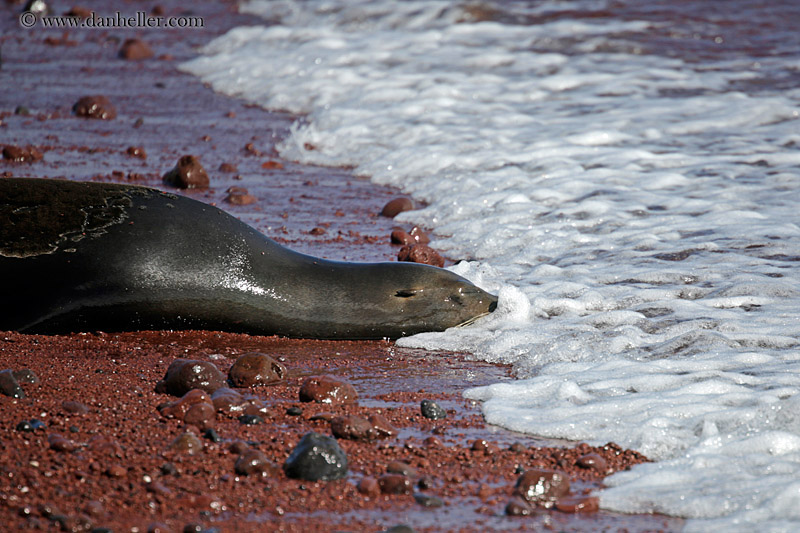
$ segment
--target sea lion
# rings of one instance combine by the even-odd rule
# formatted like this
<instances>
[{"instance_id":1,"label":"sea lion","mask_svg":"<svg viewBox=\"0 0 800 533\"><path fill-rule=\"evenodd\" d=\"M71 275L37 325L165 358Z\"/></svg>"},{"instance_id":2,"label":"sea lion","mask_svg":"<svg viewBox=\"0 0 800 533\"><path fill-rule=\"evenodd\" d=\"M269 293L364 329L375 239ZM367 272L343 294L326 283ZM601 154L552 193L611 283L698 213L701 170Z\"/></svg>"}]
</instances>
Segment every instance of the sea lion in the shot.
<instances>
[{"instance_id":1,"label":"sea lion","mask_svg":"<svg viewBox=\"0 0 800 533\"><path fill-rule=\"evenodd\" d=\"M0 178L0 284L3 296L0 311L0 330L50 334L80 331L119 331L149 329L203 329L321 339L367 339L392 338L467 324L495 309L497 298L452 272L425 265L405 263L356 263L328 261L289 250L221 210L198 201L146 187L40 179Z\"/></svg>"}]
</instances>

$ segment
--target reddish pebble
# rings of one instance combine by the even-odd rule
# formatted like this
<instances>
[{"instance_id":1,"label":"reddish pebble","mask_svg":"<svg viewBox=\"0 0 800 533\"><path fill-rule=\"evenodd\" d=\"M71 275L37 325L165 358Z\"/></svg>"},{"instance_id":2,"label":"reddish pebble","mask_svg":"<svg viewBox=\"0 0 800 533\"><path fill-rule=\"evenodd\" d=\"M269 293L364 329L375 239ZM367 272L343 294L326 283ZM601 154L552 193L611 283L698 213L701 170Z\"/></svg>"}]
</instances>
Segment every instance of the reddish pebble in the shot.
<instances>
[{"instance_id":1,"label":"reddish pebble","mask_svg":"<svg viewBox=\"0 0 800 533\"><path fill-rule=\"evenodd\" d=\"M102 95L96 95L92 96L85 96L79 99L73 106L72 110L77 116L86 118L106 120L114 119L117 115L115 108L110 102L108 98Z\"/></svg>"},{"instance_id":2,"label":"reddish pebble","mask_svg":"<svg viewBox=\"0 0 800 533\"><path fill-rule=\"evenodd\" d=\"M412 481L406 476L398 474L386 474L379 477L378 482L381 492L385 494L411 494L413 487Z\"/></svg>"},{"instance_id":3,"label":"reddish pebble","mask_svg":"<svg viewBox=\"0 0 800 533\"><path fill-rule=\"evenodd\" d=\"M127 473L127 469L119 465L115 464L110 466L106 469L105 474L110 477L117 478L124 477Z\"/></svg>"},{"instance_id":4,"label":"reddish pebble","mask_svg":"<svg viewBox=\"0 0 800 533\"><path fill-rule=\"evenodd\" d=\"M399 228L396 228L392 230L390 237L392 244L410 245L415 243L414 238L404 230Z\"/></svg>"},{"instance_id":5,"label":"reddish pebble","mask_svg":"<svg viewBox=\"0 0 800 533\"><path fill-rule=\"evenodd\" d=\"M3 158L15 162L23 162L32 163L42 159L43 155L40 151L33 147L20 147L12 145L6 145L3 149L2 154Z\"/></svg>"},{"instance_id":6,"label":"reddish pebble","mask_svg":"<svg viewBox=\"0 0 800 533\"><path fill-rule=\"evenodd\" d=\"M267 161L260 166L265 169L283 169L284 167L282 163L270 160L271 161Z\"/></svg>"},{"instance_id":7,"label":"reddish pebble","mask_svg":"<svg viewBox=\"0 0 800 533\"><path fill-rule=\"evenodd\" d=\"M441 447L444 445L443 444L439 438L432 436L428 436L423 442L423 444L427 447L436 448Z\"/></svg>"},{"instance_id":8,"label":"reddish pebble","mask_svg":"<svg viewBox=\"0 0 800 533\"><path fill-rule=\"evenodd\" d=\"M367 419L354 415L348 415L346 416L337 416L330 421L332 434L338 438L354 440L370 440L373 438L372 425Z\"/></svg>"},{"instance_id":9,"label":"reddish pebble","mask_svg":"<svg viewBox=\"0 0 800 533\"><path fill-rule=\"evenodd\" d=\"M132 157L136 157L142 159L148 158L145 151L143 147L131 146L126 149L126 154Z\"/></svg>"},{"instance_id":10,"label":"reddish pebble","mask_svg":"<svg viewBox=\"0 0 800 533\"><path fill-rule=\"evenodd\" d=\"M280 468L269 460L263 452L253 449L246 449L236 461L234 468L237 474L242 475L247 475L258 474L263 476L272 475L277 475L280 470Z\"/></svg>"},{"instance_id":11,"label":"reddish pebble","mask_svg":"<svg viewBox=\"0 0 800 533\"><path fill-rule=\"evenodd\" d=\"M203 445L199 438L194 433L186 432L174 439L169 448L171 450L180 453L185 453L192 455L202 450Z\"/></svg>"},{"instance_id":12,"label":"reddish pebble","mask_svg":"<svg viewBox=\"0 0 800 533\"><path fill-rule=\"evenodd\" d=\"M231 384L236 387L252 387L276 383L284 379L287 373L285 366L273 358L266 354L255 352L240 355L229 370L228 379Z\"/></svg>"},{"instance_id":13,"label":"reddish pebble","mask_svg":"<svg viewBox=\"0 0 800 533\"><path fill-rule=\"evenodd\" d=\"M64 411L70 414L77 415L81 415L89 413L89 408L84 404L76 401L70 400L64 400L62 403L62 407Z\"/></svg>"},{"instance_id":14,"label":"reddish pebble","mask_svg":"<svg viewBox=\"0 0 800 533\"><path fill-rule=\"evenodd\" d=\"M393 218L401 212L412 210L414 209L414 203L408 198L403 197L401 198L397 198L390 201L384 206L380 214L386 217Z\"/></svg>"},{"instance_id":15,"label":"reddish pebble","mask_svg":"<svg viewBox=\"0 0 800 533\"><path fill-rule=\"evenodd\" d=\"M326 232L325 228L320 227L316 227L312 229L309 232L310 235L324 235Z\"/></svg>"},{"instance_id":16,"label":"reddish pebble","mask_svg":"<svg viewBox=\"0 0 800 533\"><path fill-rule=\"evenodd\" d=\"M487 455L491 455L498 452L499 448L494 444L483 439L478 439L473 442L471 447L472 451L481 452Z\"/></svg>"},{"instance_id":17,"label":"reddish pebble","mask_svg":"<svg viewBox=\"0 0 800 533\"><path fill-rule=\"evenodd\" d=\"M582 468L590 469L602 474L606 474L608 471L607 461L601 456L595 453L591 453L582 456L577 460L576 465Z\"/></svg>"},{"instance_id":18,"label":"reddish pebble","mask_svg":"<svg viewBox=\"0 0 800 533\"><path fill-rule=\"evenodd\" d=\"M237 166L231 163L230 163L225 162L221 163L218 169L221 172L230 173L234 173L238 172L238 170Z\"/></svg>"},{"instance_id":19,"label":"reddish pebble","mask_svg":"<svg viewBox=\"0 0 800 533\"><path fill-rule=\"evenodd\" d=\"M346 382L330 376L308 377L302 384L299 393L299 399L303 402L309 402L313 401L319 403L335 404L353 402L357 399L357 394L353 386Z\"/></svg>"},{"instance_id":20,"label":"reddish pebble","mask_svg":"<svg viewBox=\"0 0 800 533\"><path fill-rule=\"evenodd\" d=\"M402 246L402 247L398 254L398 260L403 261L427 264L440 267L444 267L444 259L434 250L426 245L420 244Z\"/></svg>"},{"instance_id":21,"label":"reddish pebble","mask_svg":"<svg viewBox=\"0 0 800 533\"><path fill-rule=\"evenodd\" d=\"M208 188L209 184L209 178L205 170L195 156L191 155L184 155L179 160L176 166L163 176L163 181L167 184L181 189L196 188Z\"/></svg>"},{"instance_id":22,"label":"reddish pebble","mask_svg":"<svg viewBox=\"0 0 800 533\"><path fill-rule=\"evenodd\" d=\"M151 58L154 55L152 50L148 44L142 40L133 38L134 39L127 39L123 44L118 54L120 58L130 60L138 60Z\"/></svg>"},{"instance_id":23,"label":"reddish pebble","mask_svg":"<svg viewBox=\"0 0 800 533\"><path fill-rule=\"evenodd\" d=\"M408 234L413 238L416 243L422 244L426 244L430 242L430 239L426 233L421 229L417 226L414 226Z\"/></svg>"},{"instance_id":24,"label":"reddish pebble","mask_svg":"<svg viewBox=\"0 0 800 533\"><path fill-rule=\"evenodd\" d=\"M386 438L394 436L397 434L397 429L393 427L389 421L382 415L378 414L371 414L368 418L372 426L372 430L375 435L375 438Z\"/></svg>"},{"instance_id":25,"label":"reddish pebble","mask_svg":"<svg viewBox=\"0 0 800 533\"><path fill-rule=\"evenodd\" d=\"M228 194L224 200L226 202L235 205L249 205L254 203L258 200L252 195L249 192L245 187L230 187L227 191Z\"/></svg>"},{"instance_id":26,"label":"reddish pebble","mask_svg":"<svg viewBox=\"0 0 800 533\"><path fill-rule=\"evenodd\" d=\"M409 478L418 478L420 477L419 473L416 469L404 462L400 461L391 461L387 466L387 473L394 474L399 474L405 476Z\"/></svg>"},{"instance_id":27,"label":"reddish pebble","mask_svg":"<svg viewBox=\"0 0 800 533\"><path fill-rule=\"evenodd\" d=\"M205 361L182 359L176 359L169 366L164 377L156 386L156 392L169 394L177 396L182 396L193 389L201 389L212 394L216 390L223 387L225 383L225 377L214 364Z\"/></svg>"},{"instance_id":28,"label":"reddish pebble","mask_svg":"<svg viewBox=\"0 0 800 533\"><path fill-rule=\"evenodd\" d=\"M567 496L558 500L555 505L558 510L567 513L593 513L599 511L599 498L595 496Z\"/></svg>"},{"instance_id":29,"label":"reddish pebble","mask_svg":"<svg viewBox=\"0 0 800 533\"><path fill-rule=\"evenodd\" d=\"M359 482L357 488L358 492L364 495L372 497L376 497L380 494L381 490L380 486L377 480L371 477L363 477Z\"/></svg>"}]
</instances>

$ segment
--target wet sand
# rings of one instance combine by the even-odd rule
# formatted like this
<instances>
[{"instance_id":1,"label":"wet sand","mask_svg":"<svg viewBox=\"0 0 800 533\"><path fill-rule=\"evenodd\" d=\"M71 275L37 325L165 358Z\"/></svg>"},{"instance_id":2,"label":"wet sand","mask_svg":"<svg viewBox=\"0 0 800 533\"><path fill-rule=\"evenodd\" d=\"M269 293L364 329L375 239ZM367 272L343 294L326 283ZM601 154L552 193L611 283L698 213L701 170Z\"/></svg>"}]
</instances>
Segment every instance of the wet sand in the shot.
<instances>
[{"instance_id":1,"label":"wet sand","mask_svg":"<svg viewBox=\"0 0 800 533\"><path fill-rule=\"evenodd\" d=\"M26 398L0 397L0 520L9 530L122 531L377 531L407 523L417 531L554 530L577 531L651 531L679 529L682 521L658 516L627 516L596 512L567 513L576 501L591 508L590 491L601 485L604 475L647 459L632 451L570 443L549 443L484 425L479 406L462 398L464 388L510 379L509 368L470 361L467 355L401 349L388 342L303 341L212 332L87 333L64 336L37 336L0 331L0 369L32 369L39 382L21 384ZM25 30L16 23L20 3L6 3L0 28L1 80L14 90L0 93L0 143L33 154L26 163L0 158L0 176L27 176L134 183L164 188L160 179L184 154L196 155L210 176L211 188L184 194L220 206L295 250L337 260L393 260L399 249L388 241L393 221L376 213L399 193L354 177L347 170L303 166L279 159L274 147L296 117L265 111L216 94L175 67L213 37L235 26L262 23L236 13L234 2L192 2L190 14L204 17L205 28L176 30L113 29ZM153 390L171 362L179 357L209 361L226 373L238 355L255 350L281 359L289 374L278 384L239 391L255 397L262 423L243 425L237 413L221 412L202 424L162 416L157 407L177 399ZM337 439L351 462L346 479L315 483L288 478L280 468L301 436L310 431L331 435L331 415L383 415L397 431L393 436L374 440ZM573 499L562 498L559 510L533 507L529 516L505 516L520 471L544 467L568 474ZM352 383L360 397L354 404L334 405L300 402L297 395L304 378L328 374ZM410 494L374 493L374 484L394 461L403 461L417 471L406 476ZM75 117L72 105L86 95L104 95L117 112L110 121ZM260 450L272 464L265 475L238 475L234 465L244 448ZM153 11L152 3L86 2L81 5L105 14ZM135 36L150 45L154 56L136 61L117 57L124 42ZM445 420L428 420L419 413L422 399L434 400L448 411ZM256 203L240 206L224 201L231 186L246 187ZM202 442L200 450L173 449L174 441L188 431ZM40 420L44 426L29 432L18 429L19 422ZM183 7L165 3L164 15L189 15ZM428 508L417 501L438 501L444 506ZM57 15L75 6L58 6ZM211 427L220 438L207 438Z\"/></svg>"}]
</instances>

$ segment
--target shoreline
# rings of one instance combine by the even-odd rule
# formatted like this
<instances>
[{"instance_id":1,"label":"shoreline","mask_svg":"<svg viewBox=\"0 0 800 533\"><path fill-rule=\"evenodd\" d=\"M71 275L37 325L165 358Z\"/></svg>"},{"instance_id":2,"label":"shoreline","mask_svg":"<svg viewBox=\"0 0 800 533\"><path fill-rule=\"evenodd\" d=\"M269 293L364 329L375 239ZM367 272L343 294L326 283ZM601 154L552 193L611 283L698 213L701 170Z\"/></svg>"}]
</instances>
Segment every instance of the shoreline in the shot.
<instances>
[{"instance_id":1,"label":"shoreline","mask_svg":"<svg viewBox=\"0 0 800 533\"><path fill-rule=\"evenodd\" d=\"M207 531L343 529L379 530L406 522L418 531L524 530L539 527L574 531L617 530L679 530L682 520L666 517L534 510L531 516L507 517L503 513L521 469L550 466L570 475L576 497L598 487L607 471L577 465L581 457L596 454L617 470L644 459L634 452L572 443L566 448L548 446L539 439L484 425L478 405L461 397L463 388L510 379L508 368L469 360L462 354L427 354L385 342L304 341L213 332L92 333L50 337L0 332L0 369L32 369L40 383L22 385L26 399L0 397L4 410L0 439L5 446L0 464L7 465L0 488L0 516L9 528L104 527L114 531L180 531L192 523ZM167 189L160 179L185 154L197 155L211 178L211 189L181 193L219 206L294 250L332 259L367 261L393 260L399 248L388 243L393 221L376 213L399 193L352 176L347 170L304 166L278 158L274 148L295 117L269 112L217 94L175 67L197 47L233 27L258 21L237 13L235 2L207 1L193 4L191 15L205 17L205 28L181 30L24 30L15 24L20 3L8 5L3 26L1 78L16 79L20 91L0 97L0 128L8 145L34 148L43 158L29 163L0 160L0 175L46 177L135 183ZM218 413L212 422L222 441L203 440L201 427L160 416L157 406L176 399L153 390L174 358L189 357L212 362L225 373L237 355L255 350L282 359L289 375L280 384L241 391L265 403L264 423L244 427L237 418ZM265 476L237 476L233 469L239 441L262 452L279 467L304 431L332 432L324 415L383 415L399 431L395 437L371 441L339 440L352 464L345 480L312 483L289 479L278 469ZM358 484L365 478L379 479L390 462L403 460L418 471L413 492L438 497L445 507L426 508L410 494L359 493ZM357 403L337 406L301 403L296 397L303 379L313 375L332 375L350 381L360 396ZM114 120L91 120L73 116L72 105L85 95L105 95L117 111ZM119 59L119 48L129 38L139 38L153 49L153 57L140 60ZM448 418L434 423L418 415L421 399L434 399L448 410ZM170 449L171 442L187 431L200 436L203 450L189 454ZM82 6L100 11L152 10L151 4L85 2ZM223 201L230 186L246 187L257 202L243 207ZM40 417L48 426L29 434L16 430L18 422ZM78 414L65 411L64 401L81 402L89 412ZM53 433L75 444L72 450L53 448ZM189 14L170 5L164 15ZM301 410L301 416L285 414L292 406ZM429 479L428 489L418 485L421 478Z\"/></svg>"}]
</instances>

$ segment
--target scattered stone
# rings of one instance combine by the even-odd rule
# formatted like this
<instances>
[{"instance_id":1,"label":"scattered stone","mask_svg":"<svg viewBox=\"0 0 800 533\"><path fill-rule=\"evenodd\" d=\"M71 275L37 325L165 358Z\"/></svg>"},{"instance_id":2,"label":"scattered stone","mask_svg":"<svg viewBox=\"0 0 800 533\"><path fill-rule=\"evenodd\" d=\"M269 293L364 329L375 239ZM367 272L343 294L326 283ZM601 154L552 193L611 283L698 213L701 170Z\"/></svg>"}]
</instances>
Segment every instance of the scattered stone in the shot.
<instances>
[{"instance_id":1,"label":"scattered stone","mask_svg":"<svg viewBox=\"0 0 800 533\"><path fill-rule=\"evenodd\" d=\"M279 472L279 467L269 460L263 452L250 448L242 453L236 461L234 468L236 473L240 475L246 475L259 474L263 476L269 475L274 476Z\"/></svg>"},{"instance_id":2,"label":"scattered stone","mask_svg":"<svg viewBox=\"0 0 800 533\"><path fill-rule=\"evenodd\" d=\"M298 416L302 415L303 411L300 407L294 406L292 406L286 410L286 414L289 416Z\"/></svg>"},{"instance_id":3,"label":"scattered stone","mask_svg":"<svg viewBox=\"0 0 800 533\"><path fill-rule=\"evenodd\" d=\"M582 456L576 461L576 465L582 468L592 470L604 475L608 473L608 465L606 460L598 454L594 453L590 453Z\"/></svg>"},{"instance_id":4,"label":"scattered stone","mask_svg":"<svg viewBox=\"0 0 800 533\"><path fill-rule=\"evenodd\" d=\"M169 449L179 453L186 453L193 455L203 449L203 445L199 438L193 432L185 432L176 438L170 445Z\"/></svg>"},{"instance_id":5,"label":"scattered stone","mask_svg":"<svg viewBox=\"0 0 800 533\"><path fill-rule=\"evenodd\" d=\"M397 429L393 427L389 421L381 414L372 414L367 418L372 425L372 431L375 436L372 438L387 438L395 436L397 433Z\"/></svg>"},{"instance_id":6,"label":"scattered stone","mask_svg":"<svg viewBox=\"0 0 800 533\"><path fill-rule=\"evenodd\" d=\"M556 500L565 496L569 493L570 487L569 481L563 473L551 470L541 469L533 469L525 472L518 479L514 490L514 494L520 496L528 502L535 503L546 508L550 508Z\"/></svg>"},{"instance_id":7,"label":"scattered stone","mask_svg":"<svg viewBox=\"0 0 800 533\"><path fill-rule=\"evenodd\" d=\"M414 479L415 479L420 477L419 472L414 468L406 463L401 461L396 460L391 462L387 466L387 473L398 474Z\"/></svg>"},{"instance_id":8,"label":"scattered stone","mask_svg":"<svg viewBox=\"0 0 800 533\"><path fill-rule=\"evenodd\" d=\"M425 399L421 401L421 413L423 417L434 420L438 420L446 418L446 411L441 407L434 401Z\"/></svg>"},{"instance_id":9,"label":"scattered stone","mask_svg":"<svg viewBox=\"0 0 800 533\"><path fill-rule=\"evenodd\" d=\"M72 441L57 433L53 433L48 436L48 443L51 449L55 451L62 452L71 452L77 449L78 445Z\"/></svg>"},{"instance_id":10,"label":"scattered stone","mask_svg":"<svg viewBox=\"0 0 800 533\"><path fill-rule=\"evenodd\" d=\"M378 478L378 482L381 492L385 494L410 494L413 489L413 485L411 479L403 475L397 474L384 474Z\"/></svg>"},{"instance_id":11,"label":"scattered stone","mask_svg":"<svg viewBox=\"0 0 800 533\"><path fill-rule=\"evenodd\" d=\"M126 149L126 154L132 157L143 159L143 160L147 158L146 152L145 152L144 148L135 146L131 146Z\"/></svg>"},{"instance_id":12,"label":"scattered stone","mask_svg":"<svg viewBox=\"0 0 800 533\"><path fill-rule=\"evenodd\" d=\"M203 435L206 439L212 441L210 442L218 443L223 440L214 428L209 428L204 431Z\"/></svg>"},{"instance_id":13,"label":"scattered stone","mask_svg":"<svg viewBox=\"0 0 800 533\"><path fill-rule=\"evenodd\" d=\"M20 163L31 163L39 161L43 159L43 154L37 149L33 147L20 147L13 145L6 145L3 149L2 154L3 158L10 161Z\"/></svg>"},{"instance_id":14,"label":"scattered stone","mask_svg":"<svg viewBox=\"0 0 800 533\"><path fill-rule=\"evenodd\" d=\"M238 169L235 164L224 162L222 163L221 163L218 169L221 172L230 173L234 173L238 172Z\"/></svg>"},{"instance_id":15,"label":"scattered stone","mask_svg":"<svg viewBox=\"0 0 800 533\"><path fill-rule=\"evenodd\" d=\"M533 507L524 499L518 496L515 496L510 499L505 509L505 514L511 516L529 516L533 511Z\"/></svg>"},{"instance_id":16,"label":"scattered stone","mask_svg":"<svg viewBox=\"0 0 800 533\"><path fill-rule=\"evenodd\" d=\"M283 169L284 165L281 163L276 161L270 160L265 162L261 165L263 169L274 170L279 169Z\"/></svg>"},{"instance_id":17,"label":"scattered stone","mask_svg":"<svg viewBox=\"0 0 800 533\"><path fill-rule=\"evenodd\" d=\"M593 513L599 511L599 498L595 496L580 496L574 495L558 499L555 505L558 510L567 513Z\"/></svg>"},{"instance_id":18,"label":"scattered stone","mask_svg":"<svg viewBox=\"0 0 800 533\"><path fill-rule=\"evenodd\" d=\"M420 505L427 508L436 508L443 507L444 503L443 500L435 496L418 493L415 493L414 496L415 501Z\"/></svg>"},{"instance_id":19,"label":"scattered stone","mask_svg":"<svg viewBox=\"0 0 800 533\"><path fill-rule=\"evenodd\" d=\"M184 189L199 188L203 189L208 188L210 182L207 173L195 156L191 155L184 155L178 161L177 165L163 176L164 183L179 188Z\"/></svg>"},{"instance_id":20,"label":"scattered stone","mask_svg":"<svg viewBox=\"0 0 800 533\"><path fill-rule=\"evenodd\" d=\"M292 452L284 465L284 470L289 477L313 481L321 480L325 481L343 478L347 474L348 463L345 453L339 446L334 438L321 435L313 431L304 435Z\"/></svg>"},{"instance_id":21,"label":"scattered stone","mask_svg":"<svg viewBox=\"0 0 800 533\"><path fill-rule=\"evenodd\" d=\"M74 104L72 109L76 116L93 119L110 120L116 118L117 114L116 110L107 97L102 95L95 95L93 96L85 96L81 98Z\"/></svg>"},{"instance_id":22,"label":"scattered stone","mask_svg":"<svg viewBox=\"0 0 800 533\"><path fill-rule=\"evenodd\" d=\"M154 54L152 50L148 44L140 39L134 38L125 40L118 54L120 58L128 60L139 60L151 58Z\"/></svg>"},{"instance_id":23,"label":"scattered stone","mask_svg":"<svg viewBox=\"0 0 800 533\"><path fill-rule=\"evenodd\" d=\"M23 383L32 384L36 384L40 381L38 377L32 370L25 368L21 369L12 371L14 376L18 382Z\"/></svg>"},{"instance_id":24,"label":"scattered stone","mask_svg":"<svg viewBox=\"0 0 800 533\"><path fill-rule=\"evenodd\" d=\"M233 205L249 205L254 203L258 200L253 195L249 194L248 188L233 186L226 191L227 195L224 200L224 201Z\"/></svg>"},{"instance_id":25,"label":"scattered stone","mask_svg":"<svg viewBox=\"0 0 800 533\"><path fill-rule=\"evenodd\" d=\"M265 422L264 418L258 415L245 414L238 417L239 422L243 425L254 425L261 424Z\"/></svg>"},{"instance_id":26,"label":"scattered stone","mask_svg":"<svg viewBox=\"0 0 800 533\"><path fill-rule=\"evenodd\" d=\"M408 234L413 238L416 243L423 244L429 244L430 240L429 236L422 229L415 225Z\"/></svg>"},{"instance_id":27,"label":"scattered stone","mask_svg":"<svg viewBox=\"0 0 800 533\"><path fill-rule=\"evenodd\" d=\"M439 448L443 446L443 444L440 439L434 436L428 436L423 442L423 444L427 447L435 448Z\"/></svg>"},{"instance_id":28,"label":"scattered stone","mask_svg":"<svg viewBox=\"0 0 800 533\"><path fill-rule=\"evenodd\" d=\"M514 442L516 443L513 443L509 446L509 450L516 453L523 453L528 450L525 446L518 442Z\"/></svg>"},{"instance_id":29,"label":"scattered stone","mask_svg":"<svg viewBox=\"0 0 800 533\"><path fill-rule=\"evenodd\" d=\"M309 234L317 236L326 234L327 232L325 228L321 227L315 227L310 230L309 229Z\"/></svg>"},{"instance_id":30,"label":"scattered stone","mask_svg":"<svg viewBox=\"0 0 800 533\"><path fill-rule=\"evenodd\" d=\"M213 363L205 361L184 359L176 359L169 366L163 379L156 384L155 392L170 394L176 396L182 396L193 389L199 389L211 393L225 386L225 377Z\"/></svg>"},{"instance_id":31,"label":"scattered stone","mask_svg":"<svg viewBox=\"0 0 800 533\"><path fill-rule=\"evenodd\" d=\"M24 116L30 116L30 109L26 106L22 105L15 107L14 113L15 115Z\"/></svg>"},{"instance_id":32,"label":"scattered stone","mask_svg":"<svg viewBox=\"0 0 800 533\"><path fill-rule=\"evenodd\" d=\"M357 400L357 394L353 386L342 380L327 375L325 376L311 377L306 379L302 384L299 393L299 399L303 402L309 402L313 401L318 403L335 404L353 402Z\"/></svg>"},{"instance_id":33,"label":"scattered stone","mask_svg":"<svg viewBox=\"0 0 800 533\"><path fill-rule=\"evenodd\" d=\"M332 432L337 438L341 438L355 440L373 440L373 428L371 423L366 419L362 417L354 415L346 415L333 418L330 422Z\"/></svg>"},{"instance_id":34,"label":"scattered stone","mask_svg":"<svg viewBox=\"0 0 800 533\"><path fill-rule=\"evenodd\" d=\"M23 390L15 376L13 370L7 369L0 372L0 393L7 396L20 399L25 398L25 394Z\"/></svg>"},{"instance_id":35,"label":"scattered stone","mask_svg":"<svg viewBox=\"0 0 800 533\"><path fill-rule=\"evenodd\" d=\"M391 235L391 242L394 244L408 245L421 244L426 244L430 242L430 240L426 233L417 226L414 226L410 232L407 232L399 227L393 228Z\"/></svg>"},{"instance_id":36,"label":"scattered stone","mask_svg":"<svg viewBox=\"0 0 800 533\"><path fill-rule=\"evenodd\" d=\"M88 449L98 455L105 455L111 457L122 457L122 448L119 443L102 435L95 435L89 439L88 445Z\"/></svg>"},{"instance_id":37,"label":"scattered stone","mask_svg":"<svg viewBox=\"0 0 800 533\"><path fill-rule=\"evenodd\" d=\"M68 414L77 415L83 415L89 413L89 408L84 404L80 402L71 400L64 400L61 405L63 410Z\"/></svg>"},{"instance_id":38,"label":"scattered stone","mask_svg":"<svg viewBox=\"0 0 800 533\"><path fill-rule=\"evenodd\" d=\"M414 203L409 198L401 197L402 198L397 198L390 201L384 206L380 214L386 217L393 218L401 212L415 209L414 208Z\"/></svg>"},{"instance_id":39,"label":"scattered stone","mask_svg":"<svg viewBox=\"0 0 800 533\"><path fill-rule=\"evenodd\" d=\"M384 530L384 533L415 533L415 531L412 527L405 524L399 524Z\"/></svg>"},{"instance_id":40,"label":"scattered stone","mask_svg":"<svg viewBox=\"0 0 800 533\"><path fill-rule=\"evenodd\" d=\"M229 371L228 378L229 383L235 387L252 387L275 383L285 379L287 372L285 366L276 360L266 354L255 352L251 352L243 355L238 358L231 367Z\"/></svg>"},{"instance_id":41,"label":"scattered stone","mask_svg":"<svg viewBox=\"0 0 800 533\"><path fill-rule=\"evenodd\" d=\"M229 446L229 450L233 453L241 455L250 448L246 442L238 440L234 442Z\"/></svg>"},{"instance_id":42,"label":"scattered stone","mask_svg":"<svg viewBox=\"0 0 800 533\"><path fill-rule=\"evenodd\" d=\"M185 423L194 425L201 429L205 429L213 423L216 412L216 410L208 393L201 389L193 389L186 393L179 400L159 405L158 409L162 416L169 418L175 418Z\"/></svg>"},{"instance_id":43,"label":"scattered stone","mask_svg":"<svg viewBox=\"0 0 800 533\"><path fill-rule=\"evenodd\" d=\"M427 245L419 244L403 246L398 253L398 260L402 261L419 263L442 267L444 266L444 259L434 250Z\"/></svg>"},{"instance_id":44,"label":"scattered stone","mask_svg":"<svg viewBox=\"0 0 800 533\"><path fill-rule=\"evenodd\" d=\"M178 470L174 463L168 462L163 464L160 468L161 473L165 475L174 475L178 474Z\"/></svg>"},{"instance_id":45,"label":"scattered stone","mask_svg":"<svg viewBox=\"0 0 800 533\"><path fill-rule=\"evenodd\" d=\"M357 486L358 492L364 495L371 497L377 497L380 493L380 487L377 480L371 477L363 477L359 482Z\"/></svg>"},{"instance_id":46,"label":"scattered stone","mask_svg":"<svg viewBox=\"0 0 800 533\"><path fill-rule=\"evenodd\" d=\"M485 440L486 439L476 439L471 446L471 450L477 452L481 452L487 455L491 455L499 452L499 448L495 444Z\"/></svg>"}]
</instances>

